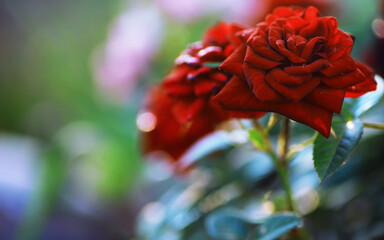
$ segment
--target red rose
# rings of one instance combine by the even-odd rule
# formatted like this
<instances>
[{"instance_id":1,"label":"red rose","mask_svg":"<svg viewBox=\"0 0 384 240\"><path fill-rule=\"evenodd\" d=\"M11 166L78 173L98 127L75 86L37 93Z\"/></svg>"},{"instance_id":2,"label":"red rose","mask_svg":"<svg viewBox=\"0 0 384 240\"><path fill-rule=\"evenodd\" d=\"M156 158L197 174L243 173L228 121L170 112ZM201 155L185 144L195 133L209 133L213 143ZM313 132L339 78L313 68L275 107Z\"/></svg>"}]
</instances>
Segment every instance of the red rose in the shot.
<instances>
[{"instance_id":1,"label":"red rose","mask_svg":"<svg viewBox=\"0 0 384 240\"><path fill-rule=\"evenodd\" d=\"M376 89L376 83L373 78L373 71L365 65L356 62L350 55L353 44L352 36L338 29L336 19L332 17L320 17L318 10L313 7L304 8L296 7L279 7L254 29L245 30L238 34L243 44L232 53L221 66L221 68L235 75L214 99L225 109L229 110L235 115L242 115L250 111L266 111L275 112L312 127L326 137L329 137L333 113L340 113L345 97L355 97Z\"/></svg>"},{"instance_id":2,"label":"red rose","mask_svg":"<svg viewBox=\"0 0 384 240\"><path fill-rule=\"evenodd\" d=\"M138 124L141 131L141 140L144 154L156 151L161 151L167 153L172 161L177 161L182 154L199 139L205 135L214 131L216 126L226 118L222 118L222 111L217 104L208 104L201 113L201 114L188 124L181 124L174 116L170 110L173 104L172 100L164 90L160 88L149 90L142 112L138 118Z\"/></svg>"},{"instance_id":3,"label":"red rose","mask_svg":"<svg viewBox=\"0 0 384 240\"><path fill-rule=\"evenodd\" d=\"M232 77L232 73L224 73L217 68L234 50L238 46L242 44L241 40L235 37L235 33L245 29L236 25L229 25L222 22L211 28L208 29L202 41L191 45L176 59L174 68L171 72L164 80L160 89L154 90L150 92L146 105L145 110L152 119L156 119L156 124L149 129L148 133L143 133L143 140L144 152L161 151L167 152L176 162L186 150L198 140L205 135L214 131L217 125L226 120L229 119L229 115L216 102L210 101L213 96L219 92L222 88ZM258 117L265 113L252 113L252 117Z\"/></svg>"},{"instance_id":4,"label":"red rose","mask_svg":"<svg viewBox=\"0 0 384 240\"><path fill-rule=\"evenodd\" d=\"M218 67L233 51L237 46L241 45L241 41L234 35L245 28L234 24L230 25L220 21L216 26L208 29L202 41L191 45L176 59L174 68L168 76L164 79L163 86L165 91L169 94L173 101L171 108L174 115L179 122L183 124L193 119L206 108L209 104L207 104L211 97L219 92L232 76L232 74L221 72ZM223 110L219 115L223 118L229 118ZM262 115L259 112L255 117ZM211 105L217 103L210 103Z\"/></svg>"}]
</instances>

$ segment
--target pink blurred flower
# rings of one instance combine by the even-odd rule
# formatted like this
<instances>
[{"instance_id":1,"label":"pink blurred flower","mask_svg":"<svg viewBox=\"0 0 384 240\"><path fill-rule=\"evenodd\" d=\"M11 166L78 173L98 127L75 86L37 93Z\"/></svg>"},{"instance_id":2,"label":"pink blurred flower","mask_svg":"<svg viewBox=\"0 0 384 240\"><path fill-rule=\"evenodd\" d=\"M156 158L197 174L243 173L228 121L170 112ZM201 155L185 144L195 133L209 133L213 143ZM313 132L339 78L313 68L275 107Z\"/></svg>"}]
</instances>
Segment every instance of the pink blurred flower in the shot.
<instances>
[{"instance_id":1,"label":"pink blurred flower","mask_svg":"<svg viewBox=\"0 0 384 240\"><path fill-rule=\"evenodd\" d=\"M101 93L120 101L127 100L130 95L135 88L138 80L145 74L149 67L151 60L157 52L162 41L163 21L159 12L155 8L146 6L137 6L130 9L126 12L120 15L114 22L105 46L96 56L96 63L95 76L98 87L99 86Z\"/></svg>"},{"instance_id":2,"label":"pink blurred flower","mask_svg":"<svg viewBox=\"0 0 384 240\"><path fill-rule=\"evenodd\" d=\"M250 0L238 0L234 2L233 0L164 0L156 0L157 5L170 16L177 20L187 22L194 21L200 18L210 15L215 14L219 14L221 20L233 21L238 23L247 24L252 17L253 16L258 14L258 10L257 6L260 5L260 1Z\"/></svg>"}]
</instances>

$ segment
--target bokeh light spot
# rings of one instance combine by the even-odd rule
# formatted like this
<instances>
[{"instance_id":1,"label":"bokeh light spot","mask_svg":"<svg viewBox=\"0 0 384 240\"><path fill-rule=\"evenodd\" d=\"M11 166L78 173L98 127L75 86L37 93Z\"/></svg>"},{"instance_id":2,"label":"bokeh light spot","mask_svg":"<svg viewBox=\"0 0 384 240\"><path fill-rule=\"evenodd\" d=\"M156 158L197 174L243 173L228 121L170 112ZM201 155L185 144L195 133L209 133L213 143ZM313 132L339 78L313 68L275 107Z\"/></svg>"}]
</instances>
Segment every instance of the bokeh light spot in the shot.
<instances>
[{"instance_id":1,"label":"bokeh light spot","mask_svg":"<svg viewBox=\"0 0 384 240\"><path fill-rule=\"evenodd\" d=\"M377 18L373 20L372 24L372 28L375 34L378 38L384 38L384 19L378 18Z\"/></svg>"},{"instance_id":2,"label":"bokeh light spot","mask_svg":"<svg viewBox=\"0 0 384 240\"><path fill-rule=\"evenodd\" d=\"M139 115L136 122L139 129L144 132L149 132L153 131L156 127L157 122L157 118L153 113L149 112L145 112L140 114Z\"/></svg>"}]
</instances>

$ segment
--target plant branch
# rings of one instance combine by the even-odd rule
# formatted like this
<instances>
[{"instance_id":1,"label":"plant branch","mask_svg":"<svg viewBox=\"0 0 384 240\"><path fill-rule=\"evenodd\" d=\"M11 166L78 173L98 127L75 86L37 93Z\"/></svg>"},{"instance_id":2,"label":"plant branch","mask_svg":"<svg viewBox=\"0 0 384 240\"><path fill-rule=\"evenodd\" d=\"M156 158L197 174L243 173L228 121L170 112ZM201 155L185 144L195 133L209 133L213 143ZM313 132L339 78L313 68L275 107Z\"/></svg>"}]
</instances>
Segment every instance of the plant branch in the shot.
<instances>
[{"instance_id":1,"label":"plant branch","mask_svg":"<svg viewBox=\"0 0 384 240\"><path fill-rule=\"evenodd\" d=\"M289 136L290 128L289 119L285 119L283 123L282 133L280 135L282 136L279 142L281 142L282 146L282 155L278 156L275 152L270 139L266 131L263 127L257 120L253 119L252 121L255 128L261 133L263 140L266 145L266 153L270 156L273 161L275 168L284 188L289 211L296 212L295 204L292 196L292 188L290 182L287 164L286 162L287 158L289 140Z\"/></svg>"},{"instance_id":2,"label":"plant branch","mask_svg":"<svg viewBox=\"0 0 384 240\"><path fill-rule=\"evenodd\" d=\"M364 127L369 128L381 130L384 130L384 124L380 123L370 123L364 122L363 125Z\"/></svg>"}]
</instances>

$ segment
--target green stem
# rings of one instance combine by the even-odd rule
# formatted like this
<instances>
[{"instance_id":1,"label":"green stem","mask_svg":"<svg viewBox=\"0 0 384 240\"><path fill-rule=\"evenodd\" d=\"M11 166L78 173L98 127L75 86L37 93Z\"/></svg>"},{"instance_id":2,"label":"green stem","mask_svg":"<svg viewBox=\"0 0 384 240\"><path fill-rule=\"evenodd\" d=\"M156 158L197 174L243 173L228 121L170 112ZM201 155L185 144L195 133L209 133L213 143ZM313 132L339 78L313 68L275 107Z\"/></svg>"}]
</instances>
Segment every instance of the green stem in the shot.
<instances>
[{"instance_id":1,"label":"green stem","mask_svg":"<svg viewBox=\"0 0 384 240\"><path fill-rule=\"evenodd\" d=\"M281 132L279 136L280 152L280 156L278 160L278 164L280 164L276 167L279 168L282 173L281 173L280 177L284 187L286 193L286 197L288 205L289 210L296 212L296 208L295 203L293 199L293 196L292 189L289 177L288 155L289 142L290 138L290 121L288 118L284 118L283 122L282 123L282 127Z\"/></svg>"},{"instance_id":2,"label":"green stem","mask_svg":"<svg viewBox=\"0 0 384 240\"><path fill-rule=\"evenodd\" d=\"M264 128L260 124L257 120L253 120L253 124L256 129L262 134L263 141L267 144L266 152L271 158L273 162L278 175L285 191L288 208L289 211L296 212L295 204L293 198L292 189L289 178L287 159L288 147L289 134L289 119L285 119L288 120L288 122L284 120L281 136L280 142L283 144L282 151L280 158L277 155L274 150L270 139Z\"/></svg>"},{"instance_id":3,"label":"green stem","mask_svg":"<svg viewBox=\"0 0 384 240\"><path fill-rule=\"evenodd\" d=\"M364 127L369 128L375 129L384 130L384 124L378 123L368 123L364 122L363 125Z\"/></svg>"}]
</instances>

